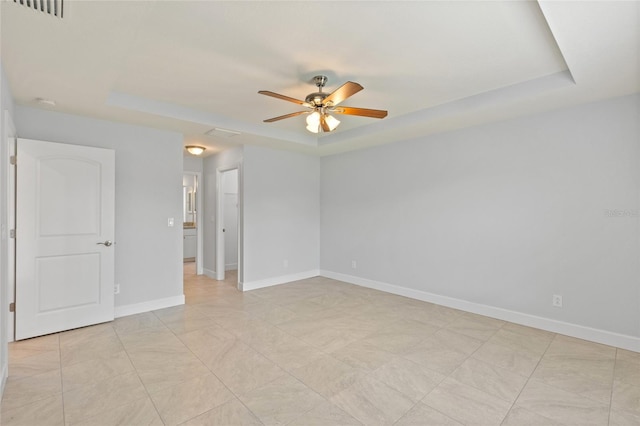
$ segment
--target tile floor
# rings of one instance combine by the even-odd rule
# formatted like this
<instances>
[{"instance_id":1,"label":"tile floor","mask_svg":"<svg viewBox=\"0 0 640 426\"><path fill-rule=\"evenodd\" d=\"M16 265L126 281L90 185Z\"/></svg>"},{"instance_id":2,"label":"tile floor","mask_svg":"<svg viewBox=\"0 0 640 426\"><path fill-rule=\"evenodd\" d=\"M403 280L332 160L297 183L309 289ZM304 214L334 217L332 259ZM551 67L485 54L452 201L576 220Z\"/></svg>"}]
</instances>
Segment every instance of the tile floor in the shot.
<instances>
[{"instance_id":1,"label":"tile floor","mask_svg":"<svg viewBox=\"0 0 640 426\"><path fill-rule=\"evenodd\" d=\"M5 426L18 425L324 425L640 425L640 354L525 327L343 283L321 277L244 293L236 291L232 280L220 282L193 275L193 263L185 268L186 305L118 319L108 323L10 344L10 374L2 402L0 423Z\"/></svg>"}]
</instances>

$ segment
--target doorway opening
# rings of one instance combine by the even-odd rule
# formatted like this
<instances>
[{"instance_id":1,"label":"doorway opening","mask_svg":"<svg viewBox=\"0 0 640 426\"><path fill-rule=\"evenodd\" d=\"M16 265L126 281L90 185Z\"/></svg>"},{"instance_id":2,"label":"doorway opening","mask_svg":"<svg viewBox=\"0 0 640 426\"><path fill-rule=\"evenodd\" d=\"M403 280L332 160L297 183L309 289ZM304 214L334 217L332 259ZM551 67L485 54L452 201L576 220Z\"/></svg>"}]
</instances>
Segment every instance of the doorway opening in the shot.
<instances>
[{"instance_id":1,"label":"doorway opening","mask_svg":"<svg viewBox=\"0 0 640 426\"><path fill-rule=\"evenodd\" d=\"M199 186L201 181L201 172L183 172L183 260L186 267L192 267L197 275L203 275L203 269L202 254L203 250L202 215L202 203Z\"/></svg>"},{"instance_id":2,"label":"doorway opening","mask_svg":"<svg viewBox=\"0 0 640 426\"><path fill-rule=\"evenodd\" d=\"M241 233L241 203L240 166L236 165L225 169L217 169L216 203L217 207L216 218L216 279L220 281L236 276L235 282L239 285L242 281L242 258L240 237Z\"/></svg>"}]
</instances>

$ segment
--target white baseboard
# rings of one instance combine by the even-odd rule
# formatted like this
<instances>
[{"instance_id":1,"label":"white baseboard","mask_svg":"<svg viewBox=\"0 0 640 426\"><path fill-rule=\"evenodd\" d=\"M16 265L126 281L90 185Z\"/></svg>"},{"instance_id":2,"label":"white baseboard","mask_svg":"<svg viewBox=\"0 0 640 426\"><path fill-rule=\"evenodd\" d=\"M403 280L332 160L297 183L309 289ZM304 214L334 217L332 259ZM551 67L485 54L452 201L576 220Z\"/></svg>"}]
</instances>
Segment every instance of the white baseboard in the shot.
<instances>
[{"instance_id":1,"label":"white baseboard","mask_svg":"<svg viewBox=\"0 0 640 426\"><path fill-rule=\"evenodd\" d=\"M114 317L117 318L151 311L185 304L185 295L181 295L167 298L157 299L145 302L115 307Z\"/></svg>"},{"instance_id":2,"label":"white baseboard","mask_svg":"<svg viewBox=\"0 0 640 426\"><path fill-rule=\"evenodd\" d=\"M509 310L459 299L394 285L345 274L325 270L321 270L319 275L329 278L410 298L424 301L485 316L565 335L638 352L640 352L640 338L631 336L551 319Z\"/></svg>"},{"instance_id":3,"label":"white baseboard","mask_svg":"<svg viewBox=\"0 0 640 426\"><path fill-rule=\"evenodd\" d=\"M239 286L241 291L248 291L271 286L277 285L299 280L311 278L320 275L320 271L316 269L317 270L312 270L303 272L280 276L256 281L240 283Z\"/></svg>"},{"instance_id":4,"label":"white baseboard","mask_svg":"<svg viewBox=\"0 0 640 426\"><path fill-rule=\"evenodd\" d=\"M216 272L212 270L204 268L203 267L203 272L205 276L210 277L208 278L216 279Z\"/></svg>"},{"instance_id":5,"label":"white baseboard","mask_svg":"<svg viewBox=\"0 0 640 426\"><path fill-rule=\"evenodd\" d=\"M232 270L237 270L237 263L232 263L234 264L226 264L225 267L225 271Z\"/></svg>"}]
</instances>

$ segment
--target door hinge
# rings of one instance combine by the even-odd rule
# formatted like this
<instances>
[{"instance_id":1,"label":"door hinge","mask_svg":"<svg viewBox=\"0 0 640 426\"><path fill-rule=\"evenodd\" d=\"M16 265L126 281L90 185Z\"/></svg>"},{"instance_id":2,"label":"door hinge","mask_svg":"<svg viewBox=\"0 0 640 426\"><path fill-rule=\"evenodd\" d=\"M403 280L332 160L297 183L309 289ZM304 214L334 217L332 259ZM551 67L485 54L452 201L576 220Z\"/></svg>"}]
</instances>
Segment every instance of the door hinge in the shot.
<instances>
[{"instance_id":1,"label":"door hinge","mask_svg":"<svg viewBox=\"0 0 640 426\"><path fill-rule=\"evenodd\" d=\"M17 163L17 157L15 155L11 155L13 156L10 156L9 161L11 165L16 165Z\"/></svg>"},{"instance_id":2,"label":"door hinge","mask_svg":"<svg viewBox=\"0 0 640 426\"><path fill-rule=\"evenodd\" d=\"M15 302L11 302L13 303L10 303L9 308L9 312L15 312Z\"/></svg>"},{"instance_id":3,"label":"door hinge","mask_svg":"<svg viewBox=\"0 0 640 426\"><path fill-rule=\"evenodd\" d=\"M17 238L16 237L16 231L15 229L11 229L9 232L9 237L13 239Z\"/></svg>"}]
</instances>

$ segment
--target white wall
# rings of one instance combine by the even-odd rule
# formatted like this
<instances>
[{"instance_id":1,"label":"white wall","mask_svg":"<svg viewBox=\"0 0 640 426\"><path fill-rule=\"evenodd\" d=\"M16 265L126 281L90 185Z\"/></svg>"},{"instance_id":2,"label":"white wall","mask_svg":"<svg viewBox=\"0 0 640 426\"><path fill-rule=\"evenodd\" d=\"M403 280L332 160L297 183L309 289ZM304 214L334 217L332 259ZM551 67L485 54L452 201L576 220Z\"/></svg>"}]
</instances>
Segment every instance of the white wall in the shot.
<instances>
[{"instance_id":1,"label":"white wall","mask_svg":"<svg viewBox=\"0 0 640 426\"><path fill-rule=\"evenodd\" d=\"M243 163L243 147L229 149L215 155L207 157L203 159L203 174L204 188L201 188L201 194L204 194L203 223L203 255L204 273L210 277L215 278L216 266L216 201L217 169L226 169L239 164Z\"/></svg>"},{"instance_id":2,"label":"white wall","mask_svg":"<svg viewBox=\"0 0 640 426\"><path fill-rule=\"evenodd\" d=\"M319 158L301 154L246 145L244 152L243 178L244 214L244 290L307 276L318 275L319 259L319 213L320 209L319 188ZM288 266L283 266L286 259Z\"/></svg>"},{"instance_id":3,"label":"white wall","mask_svg":"<svg viewBox=\"0 0 640 426\"><path fill-rule=\"evenodd\" d=\"M6 142L9 129L5 127L4 116L6 110L12 118L14 115L14 110L13 101L6 77L0 62L0 224L2 228L0 246L0 398L1 398L8 373L8 348L7 344L8 338L8 307L9 303L8 296L9 281L8 270L9 266L7 248L8 241L7 196L8 151Z\"/></svg>"},{"instance_id":4,"label":"white wall","mask_svg":"<svg viewBox=\"0 0 640 426\"><path fill-rule=\"evenodd\" d=\"M183 155L182 136L176 133L43 110L21 107L16 107L15 121L19 136L25 138L114 149L116 153L116 236L115 278L122 292L115 298L116 316L166 305L177 304L184 300L183 291L182 254L182 193ZM167 227L169 217L175 218L175 227Z\"/></svg>"},{"instance_id":5,"label":"white wall","mask_svg":"<svg viewBox=\"0 0 640 426\"><path fill-rule=\"evenodd\" d=\"M446 296L450 302L465 301L494 313L505 310L570 324L636 337L640 336L639 226L640 164L640 95L635 95L415 140L323 158L321 170L321 268L331 276L342 276L356 282L399 286L386 288L429 298ZM565 300L563 309L551 307L552 294L561 294ZM607 217L609 210L620 210L623 217ZM351 267L352 260L357 261L357 270Z\"/></svg>"}]
</instances>

